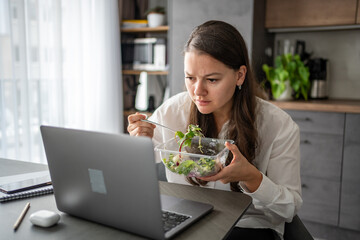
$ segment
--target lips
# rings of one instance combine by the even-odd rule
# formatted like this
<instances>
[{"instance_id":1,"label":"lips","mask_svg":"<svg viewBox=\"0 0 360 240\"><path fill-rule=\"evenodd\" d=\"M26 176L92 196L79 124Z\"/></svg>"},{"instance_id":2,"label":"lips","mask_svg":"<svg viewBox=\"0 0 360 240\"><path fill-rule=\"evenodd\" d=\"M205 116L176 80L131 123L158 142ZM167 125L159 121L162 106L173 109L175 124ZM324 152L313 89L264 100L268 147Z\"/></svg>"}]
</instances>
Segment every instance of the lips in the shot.
<instances>
[{"instance_id":1,"label":"lips","mask_svg":"<svg viewBox=\"0 0 360 240\"><path fill-rule=\"evenodd\" d=\"M209 104L210 104L211 101L200 100L196 100L196 103L200 106L205 106Z\"/></svg>"}]
</instances>

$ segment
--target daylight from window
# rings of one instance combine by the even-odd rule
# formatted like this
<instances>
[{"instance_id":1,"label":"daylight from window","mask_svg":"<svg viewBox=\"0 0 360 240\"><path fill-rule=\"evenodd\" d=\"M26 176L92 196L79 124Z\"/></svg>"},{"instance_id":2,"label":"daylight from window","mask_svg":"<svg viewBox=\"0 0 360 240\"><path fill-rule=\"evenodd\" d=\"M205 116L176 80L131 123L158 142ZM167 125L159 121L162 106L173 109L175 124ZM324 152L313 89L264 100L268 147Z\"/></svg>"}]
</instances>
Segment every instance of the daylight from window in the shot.
<instances>
[{"instance_id":1,"label":"daylight from window","mask_svg":"<svg viewBox=\"0 0 360 240\"><path fill-rule=\"evenodd\" d=\"M105 26L109 28L118 29L117 14L109 14L114 4L118 1L98 1L94 0L74 2L69 0L0 0L0 157L4 158L35 162L46 163L44 151L39 127L43 124L48 125L113 132L118 132L121 125L119 118L118 87L121 65L115 44L119 40L119 35L113 39L106 34L111 34Z\"/></svg>"}]
</instances>

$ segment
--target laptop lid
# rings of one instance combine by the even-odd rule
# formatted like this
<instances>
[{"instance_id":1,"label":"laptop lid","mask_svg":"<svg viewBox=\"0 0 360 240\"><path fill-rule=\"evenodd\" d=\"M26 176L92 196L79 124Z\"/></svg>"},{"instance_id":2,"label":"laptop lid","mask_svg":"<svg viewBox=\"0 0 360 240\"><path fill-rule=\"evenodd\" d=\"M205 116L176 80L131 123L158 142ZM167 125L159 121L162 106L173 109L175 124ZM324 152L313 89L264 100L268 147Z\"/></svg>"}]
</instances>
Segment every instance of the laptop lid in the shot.
<instances>
[{"instance_id":1,"label":"laptop lid","mask_svg":"<svg viewBox=\"0 0 360 240\"><path fill-rule=\"evenodd\" d=\"M212 210L211 205L166 196L162 197L163 201L162 205L167 210L185 214L191 216L185 223L164 234L160 195L152 141L145 137L134 137L124 134L111 134L46 126L41 126L41 131L58 209L69 214L154 239L170 238L208 212Z\"/></svg>"}]
</instances>

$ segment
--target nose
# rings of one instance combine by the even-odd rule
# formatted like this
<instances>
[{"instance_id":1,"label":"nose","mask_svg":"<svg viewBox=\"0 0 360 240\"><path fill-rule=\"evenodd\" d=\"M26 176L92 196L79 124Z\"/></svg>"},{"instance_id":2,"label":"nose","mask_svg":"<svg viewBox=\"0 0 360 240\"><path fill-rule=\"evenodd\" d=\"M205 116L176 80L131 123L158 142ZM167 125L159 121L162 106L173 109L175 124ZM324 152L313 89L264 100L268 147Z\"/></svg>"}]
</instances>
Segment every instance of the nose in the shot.
<instances>
[{"instance_id":1,"label":"nose","mask_svg":"<svg viewBox=\"0 0 360 240\"><path fill-rule=\"evenodd\" d=\"M198 96L203 96L207 94L206 85L203 81L199 80L201 81L197 81L195 84L194 94Z\"/></svg>"}]
</instances>

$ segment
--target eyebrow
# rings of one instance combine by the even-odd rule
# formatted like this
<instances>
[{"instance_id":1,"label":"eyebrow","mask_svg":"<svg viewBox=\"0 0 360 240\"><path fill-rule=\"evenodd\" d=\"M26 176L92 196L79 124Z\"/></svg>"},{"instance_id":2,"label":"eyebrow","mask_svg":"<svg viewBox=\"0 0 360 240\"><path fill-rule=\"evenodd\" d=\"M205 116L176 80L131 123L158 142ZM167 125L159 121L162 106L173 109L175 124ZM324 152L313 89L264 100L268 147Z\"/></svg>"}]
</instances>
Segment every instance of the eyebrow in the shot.
<instances>
[{"instance_id":1,"label":"eyebrow","mask_svg":"<svg viewBox=\"0 0 360 240\"><path fill-rule=\"evenodd\" d=\"M206 77L208 77L214 75L221 75L223 74L216 72L212 72L214 73L210 73L203 76ZM184 73L187 75L191 75L189 76L193 75L187 72Z\"/></svg>"}]
</instances>

